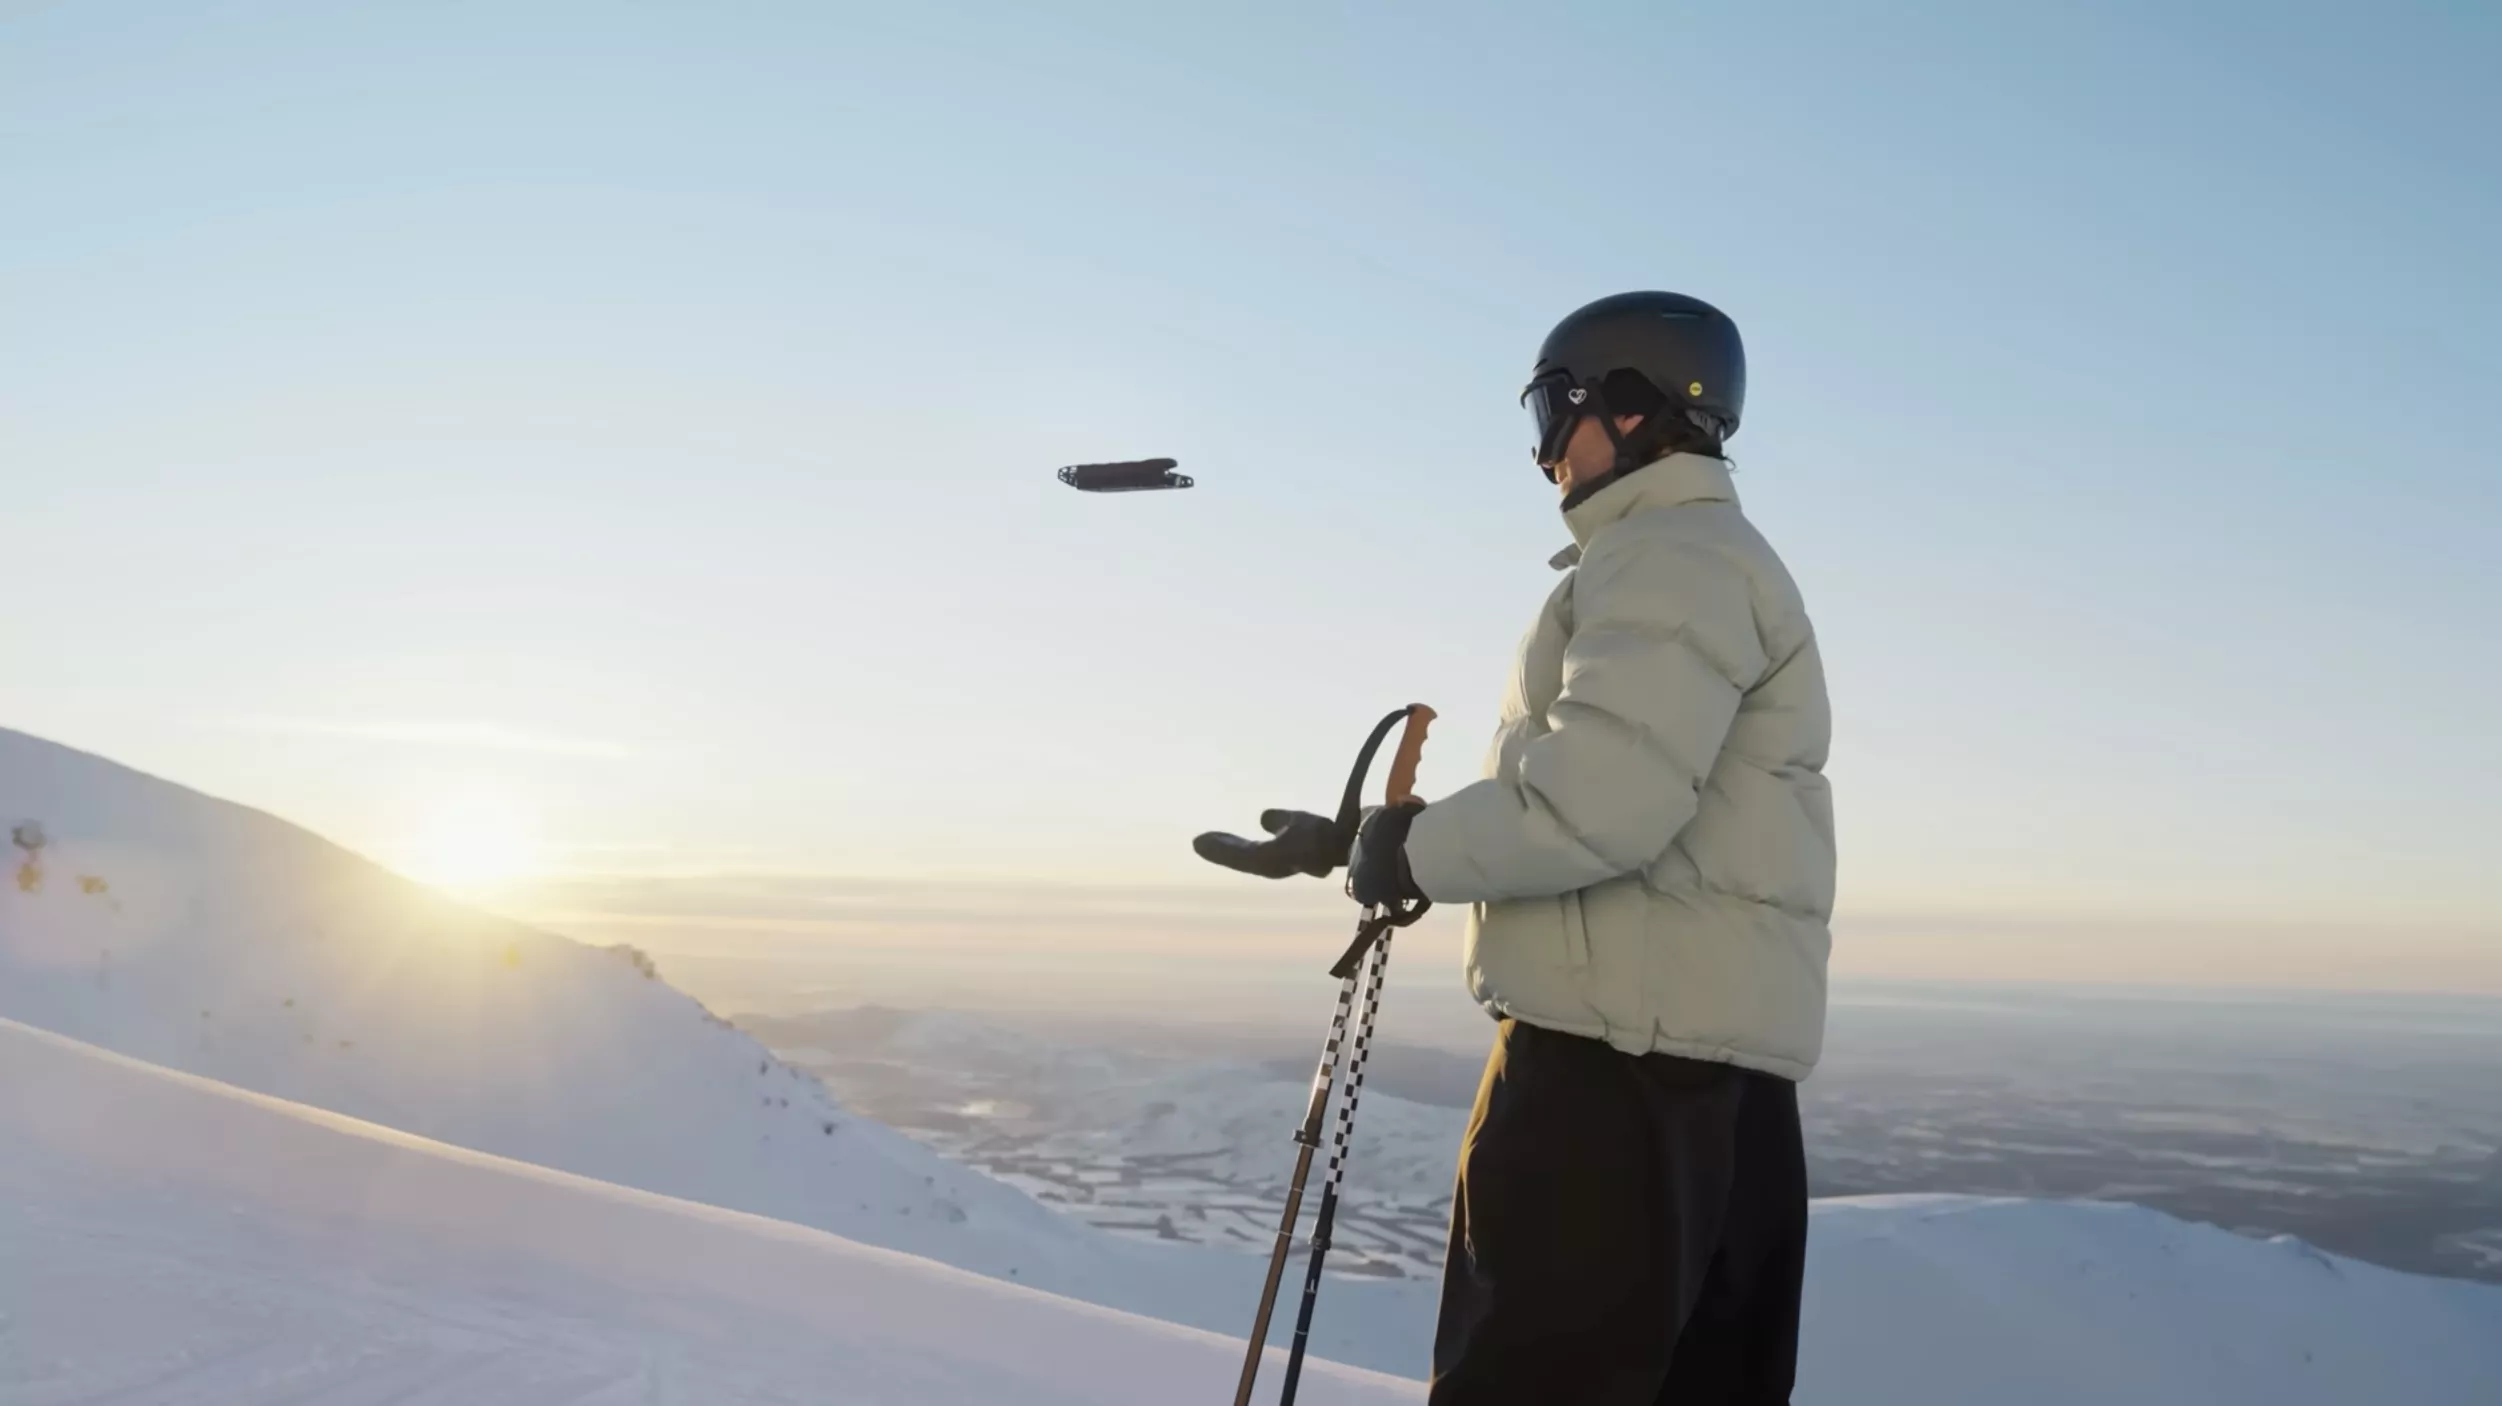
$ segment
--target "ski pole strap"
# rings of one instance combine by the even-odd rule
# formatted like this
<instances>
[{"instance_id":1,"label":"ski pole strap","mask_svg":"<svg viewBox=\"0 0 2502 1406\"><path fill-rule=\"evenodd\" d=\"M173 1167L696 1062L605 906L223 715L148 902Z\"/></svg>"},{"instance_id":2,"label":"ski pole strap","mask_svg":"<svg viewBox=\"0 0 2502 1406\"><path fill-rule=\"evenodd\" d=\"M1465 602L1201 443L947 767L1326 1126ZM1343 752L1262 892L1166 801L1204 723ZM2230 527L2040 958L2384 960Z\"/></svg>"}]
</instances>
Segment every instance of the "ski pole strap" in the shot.
<instances>
[{"instance_id":1,"label":"ski pole strap","mask_svg":"<svg viewBox=\"0 0 2502 1406\"><path fill-rule=\"evenodd\" d=\"M1408 726L1394 759L1389 795L1391 802L1412 798L1417 761L1420 756L1427 725L1434 715L1431 709L1417 703L1390 713L1378 722L1361 749L1347 781L1335 822L1341 845L1352 847L1361 816L1363 785L1374 757L1391 729L1405 722Z\"/></svg>"},{"instance_id":2,"label":"ski pole strap","mask_svg":"<svg viewBox=\"0 0 2502 1406\"><path fill-rule=\"evenodd\" d=\"M1360 750L1349 775L1335 820L1338 847L1343 848L1352 846L1361 817L1363 785L1374 757L1391 729L1405 719L1409 710L1402 708L1383 717L1372 730Z\"/></svg>"},{"instance_id":3,"label":"ski pole strap","mask_svg":"<svg viewBox=\"0 0 2502 1406\"><path fill-rule=\"evenodd\" d=\"M1362 920L1352 941L1330 969L1330 975L1351 984L1366 956L1395 924L1387 915L1375 911Z\"/></svg>"}]
</instances>

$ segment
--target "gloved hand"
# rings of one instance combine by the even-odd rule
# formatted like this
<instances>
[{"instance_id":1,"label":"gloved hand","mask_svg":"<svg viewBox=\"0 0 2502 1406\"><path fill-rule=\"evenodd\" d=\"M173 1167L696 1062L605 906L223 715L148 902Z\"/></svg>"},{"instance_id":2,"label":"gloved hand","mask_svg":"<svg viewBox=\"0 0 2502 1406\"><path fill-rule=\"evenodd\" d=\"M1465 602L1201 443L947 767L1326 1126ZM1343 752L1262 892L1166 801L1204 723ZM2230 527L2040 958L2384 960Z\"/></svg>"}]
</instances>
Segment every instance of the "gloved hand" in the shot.
<instances>
[{"instance_id":1,"label":"gloved hand","mask_svg":"<svg viewBox=\"0 0 2502 1406\"><path fill-rule=\"evenodd\" d=\"M1256 842L1231 834L1210 831L1194 838L1193 849L1202 859L1264 878L1281 879L1297 873L1325 878L1347 860L1348 843L1332 818L1302 811L1271 809L1261 813L1260 824L1273 838Z\"/></svg>"},{"instance_id":2,"label":"gloved hand","mask_svg":"<svg viewBox=\"0 0 2502 1406\"><path fill-rule=\"evenodd\" d=\"M1412 800L1393 805L1374 807L1365 811L1350 858L1346 890L1362 906L1396 907L1426 899L1413 880L1403 848L1415 816L1424 809L1424 803Z\"/></svg>"}]
</instances>

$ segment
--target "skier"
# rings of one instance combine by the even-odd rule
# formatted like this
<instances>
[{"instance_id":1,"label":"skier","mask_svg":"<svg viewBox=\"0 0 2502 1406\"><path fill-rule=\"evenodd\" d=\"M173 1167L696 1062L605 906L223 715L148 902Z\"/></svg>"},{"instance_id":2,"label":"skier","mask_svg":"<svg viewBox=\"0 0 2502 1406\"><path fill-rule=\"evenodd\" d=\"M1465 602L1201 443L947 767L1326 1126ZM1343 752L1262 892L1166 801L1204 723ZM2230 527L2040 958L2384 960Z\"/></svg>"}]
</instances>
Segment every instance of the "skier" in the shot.
<instances>
[{"instance_id":1,"label":"skier","mask_svg":"<svg viewBox=\"0 0 2502 1406\"><path fill-rule=\"evenodd\" d=\"M1831 720L1819 649L1796 583L1740 508L1723 446L1739 425L1746 373L1738 329L1722 312L1690 296L1636 291L1593 301L1552 329L1523 396L1537 426L1536 462L1557 488L1573 543L1554 563L1565 572L1522 641L1484 778L1438 801L1376 808L1365 816L1350 854L1312 850L1329 829L1318 815L1271 812L1268 863L1278 874L1346 868L1349 894L1365 904L1417 899L1469 905L1465 979L1498 1027L1460 1152L1428 1400L1434 1406L1787 1403L1794 1379L1807 1222L1806 1180L1796 1090L1821 1055L1836 857L1826 765Z\"/></svg>"}]
</instances>

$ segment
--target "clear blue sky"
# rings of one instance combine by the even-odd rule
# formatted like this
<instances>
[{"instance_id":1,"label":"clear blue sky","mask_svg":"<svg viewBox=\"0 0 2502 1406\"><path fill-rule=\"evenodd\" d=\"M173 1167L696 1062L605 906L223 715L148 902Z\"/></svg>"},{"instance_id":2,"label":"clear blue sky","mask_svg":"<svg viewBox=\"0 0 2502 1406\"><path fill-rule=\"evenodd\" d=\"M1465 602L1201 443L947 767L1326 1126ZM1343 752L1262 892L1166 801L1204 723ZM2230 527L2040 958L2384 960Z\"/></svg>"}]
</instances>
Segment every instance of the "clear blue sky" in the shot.
<instances>
[{"instance_id":1,"label":"clear blue sky","mask_svg":"<svg viewBox=\"0 0 2502 1406\"><path fill-rule=\"evenodd\" d=\"M2131 976L2502 986L2502 644L2502 396L2502 12L2480 5L1435 5L189 4L0 5L0 720L272 809L409 868L481 879L513 855L578 872L759 868L832 876L1201 884L1187 836L1279 803L1322 805L1370 720L1411 697L1441 708L1426 793L1471 778L1510 656L1564 539L1514 398L1540 335L1581 300L1642 285L1707 296L1740 320L1752 354L1740 491L1806 586L1835 690L1845 968ZM1175 454L1202 485L1188 494L1095 500L1051 480L1062 462Z\"/></svg>"}]
</instances>

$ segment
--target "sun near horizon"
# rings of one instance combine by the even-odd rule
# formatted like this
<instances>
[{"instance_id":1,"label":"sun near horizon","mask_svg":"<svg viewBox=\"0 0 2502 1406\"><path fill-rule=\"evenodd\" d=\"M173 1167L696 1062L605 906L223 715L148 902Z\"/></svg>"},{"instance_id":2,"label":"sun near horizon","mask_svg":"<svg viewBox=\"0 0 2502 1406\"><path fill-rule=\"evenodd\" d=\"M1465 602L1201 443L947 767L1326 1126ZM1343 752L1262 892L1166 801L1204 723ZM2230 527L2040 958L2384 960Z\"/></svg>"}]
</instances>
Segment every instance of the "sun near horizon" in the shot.
<instances>
[{"instance_id":1,"label":"sun near horizon","mask_svg":"<svg viewBox=\"0 0 2502 1406\"><path fill-rule=\"evenodd\" d=\"M378 860L405 877L455 896L483 896L547 874L547 846L537 811L508 787L469 784L448 788L406 819L398 838L386 843Z\"/></svg>"}]
</instances>

